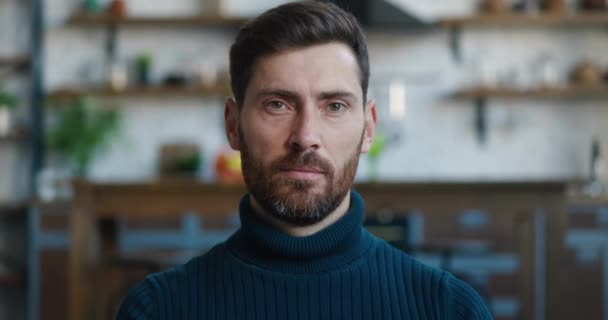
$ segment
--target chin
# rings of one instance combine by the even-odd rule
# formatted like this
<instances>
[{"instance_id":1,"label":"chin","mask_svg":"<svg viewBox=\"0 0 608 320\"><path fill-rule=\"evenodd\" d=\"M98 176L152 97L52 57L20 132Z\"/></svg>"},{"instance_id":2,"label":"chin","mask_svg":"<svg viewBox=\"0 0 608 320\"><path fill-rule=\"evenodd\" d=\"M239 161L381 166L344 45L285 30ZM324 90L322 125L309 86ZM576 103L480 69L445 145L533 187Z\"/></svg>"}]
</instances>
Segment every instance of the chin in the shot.
<instances>
[{"instance_id":1,"label":"chin","mask_svg":"<svg viewBox=\"0 0 608 320\"><path fill-rule=\"evenodd\" d=\"M318 180L294 179L292 178L280 178L275 181L274 184L279 187L279 190L287 192L297 192L301 191L310 192L314 190L318 190L318 193L322 193L326 184L325 180L322 181Z\"/></svg>"}]
</instances>

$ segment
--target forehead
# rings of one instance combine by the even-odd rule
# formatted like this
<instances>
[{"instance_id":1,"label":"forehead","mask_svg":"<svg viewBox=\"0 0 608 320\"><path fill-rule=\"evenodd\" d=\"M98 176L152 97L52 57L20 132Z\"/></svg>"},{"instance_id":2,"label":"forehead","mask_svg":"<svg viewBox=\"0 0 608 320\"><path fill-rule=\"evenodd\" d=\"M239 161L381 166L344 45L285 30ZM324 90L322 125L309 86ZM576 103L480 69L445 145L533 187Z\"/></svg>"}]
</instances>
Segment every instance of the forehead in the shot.
<instances>
[{"instance_id":1,"label":"forehead","mask_svg":"<svg viewBox=\"0 0 608 320\"><path fill-rule=\"evenodd\" d=\"M258 59L252 69L252 76L248 87L247 94L270 88L277 88L289 90L304 94L312 94L324 91L332 90L348 91L353 93L359 100L363 100L358 62L353 52L347 45L335 42L325 44L287 49Z\"/></svg>"}]
</instances>

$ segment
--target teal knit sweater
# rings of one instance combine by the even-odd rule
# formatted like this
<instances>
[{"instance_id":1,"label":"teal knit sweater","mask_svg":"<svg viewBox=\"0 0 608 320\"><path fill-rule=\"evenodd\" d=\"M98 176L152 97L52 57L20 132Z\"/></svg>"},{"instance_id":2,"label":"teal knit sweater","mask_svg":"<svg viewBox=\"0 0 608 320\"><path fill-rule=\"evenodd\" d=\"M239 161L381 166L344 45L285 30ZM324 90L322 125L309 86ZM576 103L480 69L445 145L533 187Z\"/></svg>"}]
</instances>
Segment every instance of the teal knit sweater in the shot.
<instances>
[{"instance_id":1,"label":"teal knit sweater","mask_svg":"<svg viewBox=\"0 0 608 320\"><path fill-rule=\"evenodd\" d=\"M352 190L349 210L340 220L318 233L305 237L293 237L274 229L261 221L251 211L248 195L240 203L241 228L230 238L203 255L181 266L149 276L129 293L122 304L117 319L123 320L170 319L407 319L492 319L488 309L474 290L448 273L428 267L367 232L362 226L364 204L361 196Z\"/></svg>"}]
</instances>

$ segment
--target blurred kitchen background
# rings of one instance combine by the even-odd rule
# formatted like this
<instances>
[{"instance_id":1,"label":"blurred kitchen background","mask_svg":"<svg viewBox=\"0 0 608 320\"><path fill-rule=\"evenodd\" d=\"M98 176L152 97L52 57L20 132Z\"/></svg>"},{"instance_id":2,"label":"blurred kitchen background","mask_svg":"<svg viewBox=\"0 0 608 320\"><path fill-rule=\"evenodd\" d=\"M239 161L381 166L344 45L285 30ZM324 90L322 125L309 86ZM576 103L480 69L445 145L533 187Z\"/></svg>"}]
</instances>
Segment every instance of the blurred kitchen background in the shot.
<instances>
[{"instance_id":1,"label":"blurred kitchen background","mask_svg":"<svg viewBox=\"0 0 608 320\"><path fill-rule=\"evenodd\" d=\"M479 291L497 319L608 319L608 8L607 0L353 0L336 2L354 12L365 25L371 58L370 97L377 100L380 114L379 132L371 153L361 158L356 187L366 197L369 230L429 264L449 270ZM231 93L228 84L228 49L240 24L284 0L0 0L0 258L0 319L111 319L125 292L147 274L184 262L223 240L238 228L237 202L243 191L238 154L230 152L223 129L223 101Z\"/></svg>"}]
</instances>

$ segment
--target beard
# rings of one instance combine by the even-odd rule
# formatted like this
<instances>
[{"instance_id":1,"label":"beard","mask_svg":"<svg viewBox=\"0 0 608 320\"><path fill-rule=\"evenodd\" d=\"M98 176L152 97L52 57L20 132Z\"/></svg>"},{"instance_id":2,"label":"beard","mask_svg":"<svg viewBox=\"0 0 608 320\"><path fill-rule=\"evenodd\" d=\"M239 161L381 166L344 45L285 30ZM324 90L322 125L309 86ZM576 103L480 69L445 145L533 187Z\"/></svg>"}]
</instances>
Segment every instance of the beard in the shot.
<instances>
[{"instance_id":1,"label":"beard","mask_svg":"<svg viewBox=\"0 0 608 320\"><path fill-rule=\"evenodd\" d=\"M294 226L310 226L322 221L340 205L352 186L358 165L363 134L356 147L348 157L343 167L335 169L330 163L313 150L305 152L292 150L284 157L275 160L268 166L264 166L261 160L254 158L250 152L243 134L239 126L242 170L245 182L250 193L264 210L271 216L276 219ZM304 167L315 168L322 172L324 182L294 179L282 173L286 170L298 167ZM320 183L325 184L321 191L314 191L315 186Z\"/></svg>"}]
</instances>

